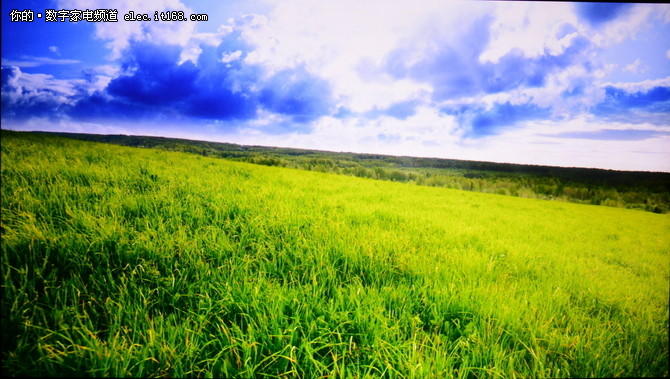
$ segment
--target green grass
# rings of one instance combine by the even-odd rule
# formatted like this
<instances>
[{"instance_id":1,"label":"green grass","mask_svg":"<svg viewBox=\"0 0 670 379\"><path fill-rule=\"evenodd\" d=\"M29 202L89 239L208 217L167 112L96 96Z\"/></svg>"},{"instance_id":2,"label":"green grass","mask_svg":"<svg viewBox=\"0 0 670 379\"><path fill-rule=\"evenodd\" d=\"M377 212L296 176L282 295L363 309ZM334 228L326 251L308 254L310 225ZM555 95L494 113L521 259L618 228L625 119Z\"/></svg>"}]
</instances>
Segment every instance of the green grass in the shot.
<instances>
[{"instance_id":1,"label":"green grass","mask_svg":"<svg viewBox=\"0 0 670 379\"><path fill-rule=\"evenodd\" d=\"M667 376L670 269L670 215L615 208L510 197L239 163L181 153L132 148L25 134L2 134L2 369L11 375L266 377L289 376L312 377L566 377Z\"/></svg>"},{"instance_id":2,"label":"green grass","mask_svg":"<svg viewBox=\"0 0 670 379\"><path fill-rule=\"evenodd\" d=\"M63 133L33 132L46 135L91 141L190 153L270 166L279 166L399 182L407 182L423 185L516 196L527 198L550 199L587 204L641 209L657 213L670 213L670 173L621 171L597 169L541 166L431 158L402 157L371 154L358 154L286 148L241 145L160 137Z\"/></svg>"}]
</instances>

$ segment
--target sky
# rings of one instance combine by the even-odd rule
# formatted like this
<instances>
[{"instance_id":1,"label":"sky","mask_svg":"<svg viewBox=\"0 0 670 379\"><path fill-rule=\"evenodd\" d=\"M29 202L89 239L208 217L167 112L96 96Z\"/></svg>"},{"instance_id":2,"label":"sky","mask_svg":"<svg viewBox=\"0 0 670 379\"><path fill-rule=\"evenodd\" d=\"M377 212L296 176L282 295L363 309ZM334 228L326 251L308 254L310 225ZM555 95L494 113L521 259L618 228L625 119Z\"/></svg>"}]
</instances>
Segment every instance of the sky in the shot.
<instances>
[{"instance_id":1,"label":"sky","mask_svg":"<svg viewBox=\"0 0 670 379\"><path fill-rule=\"evenodd\" d=\"M545 165L670 172L670 4L413 0L268 1L264 0L195 1L83 0L22 1L2 0L2 129L163 136L256 145ZM119 22L48 22L36 16L49 10L115 9ZM182 11L187 21L153 21L154 15L169 11ZM11 10L33 10L33 22L11 22ZM124 15L146 13L152 21L124 21ZM190 21L190 15L207 15L207 21Z\"/></svg>"}]
</instances>

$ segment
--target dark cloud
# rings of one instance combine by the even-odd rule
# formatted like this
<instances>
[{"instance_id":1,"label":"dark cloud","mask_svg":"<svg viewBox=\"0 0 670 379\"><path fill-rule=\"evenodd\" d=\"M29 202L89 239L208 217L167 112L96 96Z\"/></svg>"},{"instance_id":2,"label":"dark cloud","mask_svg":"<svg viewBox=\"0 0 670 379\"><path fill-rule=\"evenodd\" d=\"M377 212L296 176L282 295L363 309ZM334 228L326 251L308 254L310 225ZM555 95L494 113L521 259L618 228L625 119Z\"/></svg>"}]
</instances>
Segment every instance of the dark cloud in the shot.
<instances>
[{"instance_id":1,"label":"dark cloud","mask_svg":"<svg viewBox=\"0 0 670 379\"><path fill-rule=\"evenodd\" d=\"M0 68L1 88L4 89L8 86L11 85L11 81L15 79L19 75L20 71L19 67L11 66L3 66Z\"/></svg>"},{"instance_id":2,"label":"dark cloud","mask_svg":"<svg viewBox=\"0 0 670 379\"><path fill-rule=\"evenodd\" d=\"M131 102L141 104L163 106L168 106L185 99L196 89L194 83L199 71L192 62L188 61L178 64L181 49L177 46L161 46L145 43L136 43L131 46L130 57L123 65L126 70L132 71L132 75L123 75L111 81L107 88L108 93Z\"/></svg>"},{"instance_id":3,"label":"dark cloud","mask_svg":"<svg viewBox=\"0 0 670 379\"><path fill-rule=\"evenodd\" d=\"M395 50L387 57L385 67L390 74L397 78L407 78L430 83L433 87L433 99L440 100L502 92L520 88L544 86L547 75L575 63L584 51L591 45L586 38L580 37L574 38L571 43L562 53L555 55L546 52L538 57L526 58L520 50L515 49L500 58L498 62L480 62L479 58L489 43L491 18L483 17L474 23L463 35L456 44L442 43L438 42L428 48L410 46ZM418 55L424 57L417 61L409 61L407 57Z\"/></svg>"},{"instance_id":4,"label":"dark cloud","mask_svg":"<svg viewBox=\"0 0 670 379\"><path fill-rule=\"evenodd\" d=\"M33 117L45 117L53 119L58 118L68 107L57 101L55 97L46 95L48 96L36 96L12 102L4 96L2 98L2 117L4 118L22 120Z\"/></svg>"},{"instance_id":5,"label":"dark cloud","mask_svg":"<svg viewBox=\"0 0 670 379\"><path fill-rule=\"evenodd\" d=\"M410 45L396 49L387 56L385 67L389 74L397 78L411 78L418 81L431 83L434 90L434 98L441 99L472 95L480 91L482 77L478 72L477 64L479 56L488 42L491 17L484 17L475 22L464 34L458 44L452 45L438 41L434 41L437 47L416 45ZM407 57L418 56L423 56L423 59L410 63Z\"/></svg>"},{"instance_id":6,"label":"dark cloud","mask_svg":"<svg viewBox=\"0 0 670 379\"><path fill-rule=\"evenodd\" d=\"M642 108L653 109L658 107L658 105L666 103L670 100L670 87L660 86L654 87L644 91L632 92L628 92L623 89L612 86L605 87L606 98L597 108L607 110L614 110L624 108Z\"/></svg>"},{"instance_id":7,"label":"dark cloud","mask_svg":"<svg viewBox=\"0 0 670 379\"><path fill-rule=\"evenodd\" d=\"M324 80L311 75L302 68L279 71L268 80L264 82L264 87L260 95L260 103L267 109L276 113L291 116L294 121L301 122L306 122L331 112L331 92L329 84Z\"/></svg>"},{"instance_id":8,"label":"dark cloud","mask_svg":"<svg viewBox=\"0 0 670 379\"><path fill-rule=\"evenodd\" d=\"M670 87L662 86L653 87L645 91L629 92L623 89L612 86L605 87L605 99L590 110L595 115L607 120L631 123L640 123L647 122L657 124L667 124L670 111Z\"/></svg>"},{"instance_id":9,"label":"dark cloud","mask_svg":"<svg viewBox=\"0 0 670 379\"><path fill-rule=\"evenodd\" d=\"M456 116L461 127L465 129L465 135L469 137L476 138L497 134L503 130L513 126L520 122L535 119L543 119L550 116L550 110L547 108L543 108L531 103L514 105L508 102L504 103L496 103L490 109L486 109L478 105L464 105L442 109L446 113Z\"/></svg>"},{"instance_id":10,"label":"dark cloud","mask_svg":"<svg viewBox=\"0 0 670 379\"><path fill-rule=\"evenodd\" d=\"M16 87L14 69L2 69L3 117L39 116L45 113L85 120L120 120L137 118L156 121L195 118L224 121L253 119L261 109L287 116L292 122L303 123L332 112L332 97L329 83L313 75L302 67L287 69L268 76L260 65L245 64L244 59L251 49L236 33L230 33L218 47L204 47L196 64L188 60L180 63L181 47L158 45L142 42L133 42L125 52L121 75L113 79L104 89L91 94L84 87L64 101L63 96L56 101L56 96L26 96L26 91ZM46 88L40 90L47 94L51 91Z\"/></svg>"},{"instance_id":11,"label":"dark cloud","mask_svg":"<svg viewBox=\"0 0 670 379\"><path fill-rule=\"evenodd\" d=\"M543 134L543 136L562 138L574 138L579 139L602 140L634 141L670 135L670 132L659 131L655 130L645 130L627 129L623 130L609 129L605 129L597 131L569 132L554 134Z\"/></svg>"},{"instance_id":12,"label":"dark cloud","mask_svg":"<svg viewBox=\"0 0 670 379\"><path fill-rule=\"evenodd\" d=\"M64 113L75 119L85 121L98 121L102 120L123 121L154 120L158 121L163 120L175 121L180 115L173 111L167 111L157 112L155 107L110 96L104 93L98 92L84 97L71 106L64 110Z\"/></svg>"},{"instance_id":13,"label":"dark cloud","mask_svg":"<svg viewBox=\"0 0 670 379\"><path fill-rule=\"evenodd\" d=\"M205 47L197 60L198 74L194 84L195 88L183 112L194 117L209 119L226 120L237 120L254 118L257 114L258 103L257 94L253 89L262 75L262 69L255 65L247 65L242 62L251 47L242 42L235 33L226 37L218 47ZM222 58L236 53L241 55L236 59L223 62Z\"/></svg>"},{"instance_id":14,"label":"dark cloud","mask_svg":"<svg viewBox=\"0 0 670 379\"><path fill-rule=\"evenodd\" d=\"M599 26L613 20L630 8L632 4L620 3L594 3L583 2L574 4L576 12L579 17L593 26Z\"/></svg>"}]
</instances>

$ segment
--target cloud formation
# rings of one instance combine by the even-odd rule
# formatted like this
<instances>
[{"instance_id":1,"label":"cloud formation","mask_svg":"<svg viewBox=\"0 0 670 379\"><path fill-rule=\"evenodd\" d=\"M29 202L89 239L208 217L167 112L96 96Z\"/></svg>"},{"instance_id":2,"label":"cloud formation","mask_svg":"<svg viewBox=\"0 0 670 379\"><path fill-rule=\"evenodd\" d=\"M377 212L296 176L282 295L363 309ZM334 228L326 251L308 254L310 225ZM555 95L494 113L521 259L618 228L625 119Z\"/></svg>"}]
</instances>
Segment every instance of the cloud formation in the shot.
<instances>
[{"instance_id":1,"label":"cloud formation","mask_svg":"<svg viewBox=\"0 0 670 379\"><path fill-rule=\"evenodd\" d=\"M592 113L605 119L641 122L647 122L662 125L668 125L668 116L670 113L670 86L659 86L637 91L628 91L623 88L619 88L612 86L608 86L604 88L605 92L604 100L595 106Z\"/></svg>"},{"instance_id":2,"label":"cloud formation","mask_svg":"<svg viewBox=\"0 0 670 379\"><path fill-rule=\"evenodd\" d=\"M599 26L612 20L613 20L630 8L632 4L620 3L603 3L583 2L575 4L578 16L593 26Z\"/></svg>"},{"instance_id":3,"label":"cloud formation","mask_svg":"<svg viewBox=\"0 0 670 379\"><path fill-rule=\"evenodd\" d=\"M216 47L204 46L195 63L190 60L181 61L182 49L179 45L158 44L132 40L126 47L121 64L120 74L109 81L105 87L91 93L68 86L63 81L60 91L53 89L55 81L48 76L44 77L42 85L24 86L19 77L36 77L22 72L17 66L3 67L3 103L10 111L3 116L15 117L32 115L39 116L47 114L85 120L108 120L132 118L161 121L167 119L184 121L190 118L230 121L254 119L261 110L282 115L299 125L331 112L332 102L329 83L311 74L303 67L296 67L269 74L259 64L248 64L244 60L251 48L240 38L240 32L230 32ZM82 80L76 84L84 87L86 81ZM232 60L231 54L238 57Z\"/></svg>"},{"instance_id":4,"label":"cloud formation","mask_svg":"<svg viewBox=\"0 0 670 379\"><path fill-rule=\"evenodd\" d=\"M445 109L446 113L457 116L460 125L464 128L466 136L475 138L479 137L488 136L500 133L505 128L512 127L523 121L539 119L546 119L550 114L549 109L538 107L537 105L530 103L515 105L508 102L504 103L497 103L488 109L477 106L467 105L460 106L455 109Z\"/></svg>"},{"instance_id":5,"label":"cloud formation","mask_svg":"<svg viewBox=\"0 0 670 379\"><path fill-rule=\"evenodd\" d=\"M561 54L553 55L548 52L537 57L527 58L518 50L513 50L501 57L496 63L483 62L479 59L490 40L489 30L491 18L485 17L473 23L462 35L457 44L433 40L429 46L417 49L416 45L412 44L394 51L389 56L386 62L386 68L390 74L397 78L410 78L417 81L430 83L433 89L433 100L442 100L509 91L519 88L532 88L544 86L547 78L552 73L565 68L583 58L582 54L589 46L588 40L582 37L575 38ZM407 56L419 58L408 61Z\"/></svg>"},{"instance_id":6,"label":"cloud formation","mask_svg":"<svg viewBox=\"0 0 670 379\"><path fill-rule=\"evenodd\" d=\"M24 119L32 117L46 117L59 118L72 103L74 98L82 92L82 88L85 84L85 80L77 79L72 80L58 79L48 74L31 74L23 72L19 67L13 66L1 67L1 79L2 117L8 119Z\"/></svg>"}]
</instances>

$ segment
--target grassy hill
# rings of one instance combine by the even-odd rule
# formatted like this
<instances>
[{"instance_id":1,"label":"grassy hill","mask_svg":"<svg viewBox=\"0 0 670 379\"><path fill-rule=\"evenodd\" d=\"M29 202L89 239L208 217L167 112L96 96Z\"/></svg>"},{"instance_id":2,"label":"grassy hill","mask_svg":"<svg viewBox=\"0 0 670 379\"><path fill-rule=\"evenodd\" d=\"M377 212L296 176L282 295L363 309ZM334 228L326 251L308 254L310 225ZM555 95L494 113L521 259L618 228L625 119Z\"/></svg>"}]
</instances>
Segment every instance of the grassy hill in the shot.
<instances>
[{"instance_id":1,"label":"grassy hill","mask_svg":"<svg viewBox=\"0 0 670 379\"><path fill-rule=\"evenodd\" d=\"M162 150L188 152L202 155L271 166L287 167L392 181L403 182L489 193L503 194L528 198L553 199L573 202L639 209L666 214L670 209L670 173L621 171L598 169L557 167L431 158L403 157L372 154L339 153L325 151L244 145L159 137L62 133L42 133L48 135L57 135L84 140L117 144L127 146L157 148Z\"/></svg>"},{"instance_id":2,"label":"grassy hill","mask_svg":"<svg viewBox=\"0 0 670 379\"><path fill-rule=\"evenodd\" d=\"M414 185L285 168L261 166L189 154L79 141L46 135L3 133L1 142L2 370L9 375L169 376L260 377L354 377L375 376L412 377L572 377L667 376L670 269L670 215L618 208L548 201Z\"/></svg>"}]
</instances>

